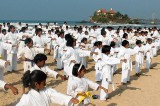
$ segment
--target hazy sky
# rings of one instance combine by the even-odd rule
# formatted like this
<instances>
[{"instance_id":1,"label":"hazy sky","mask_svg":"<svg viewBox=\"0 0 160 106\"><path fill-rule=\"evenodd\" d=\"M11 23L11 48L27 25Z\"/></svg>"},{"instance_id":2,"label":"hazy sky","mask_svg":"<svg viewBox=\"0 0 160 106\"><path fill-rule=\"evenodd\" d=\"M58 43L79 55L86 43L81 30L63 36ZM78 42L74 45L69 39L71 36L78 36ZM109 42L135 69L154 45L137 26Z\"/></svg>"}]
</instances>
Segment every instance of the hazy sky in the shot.
<instances>
[{"instance_id":1,"label":"hazy sky","mask_svg":"<svg viewBox=\"0 0 160 106\"><path fill-rule=\"evenodd\" d=\"M98 9L104 8L108 10L111 8L124 14L128 14L131 18L139 17L137 18L152 18L153 13L156 18L160 18L160 0L0 0L0 19L3 20L57 20L58 21L63 20L61 21L68 20L66 21L88 20L91 15Z\"/></svg>"}]
</instances>

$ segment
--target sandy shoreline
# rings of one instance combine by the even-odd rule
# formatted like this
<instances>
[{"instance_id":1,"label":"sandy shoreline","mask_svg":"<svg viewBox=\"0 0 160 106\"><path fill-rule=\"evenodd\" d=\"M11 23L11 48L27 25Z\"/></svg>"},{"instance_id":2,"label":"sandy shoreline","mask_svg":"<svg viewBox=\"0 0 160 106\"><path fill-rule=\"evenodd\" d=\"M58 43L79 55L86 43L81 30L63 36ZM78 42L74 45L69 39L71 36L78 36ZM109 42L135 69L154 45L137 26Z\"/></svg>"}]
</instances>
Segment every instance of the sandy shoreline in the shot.
<instances>
[{"instance_id":1,"label":"sandy shoreline","mask_svg":"<svg viewBox=\"0 0 160 106\"><path fill-rule=\"evenodd\" d=\"M112 92L112 88L110 84L109 94L110 98L106 101L94 100L94 103L98 106L159 106L160 104L159 96L160 94L160 77L159 79L160 73L160 55L157 55L159 56L153 58L153 65L151 66L155 67L149 71L151 72L148 72L144 69L142 67L142 75L139 77L135 76L134 67L133 65L133 70L131 73L131 83L126 86L121 86L120 80L121 78L121 67L119 64L119 68L116 75L115 74L114 79L116 90ZM23 71L23 64L19 62L18 67L18 71L10 73L5 73L4 79L6 82L13 83L13 85L19 89L19 95L15 96L9 91L4 92L0 89L0 106L14 106L17 102L21 96L22 92L22 88L21 79ZM54 78L48 78L47 81L47 86L51 87L62 93L66 93L66 91L67 81L62 81L59 79L55 80ZM94 81L95 78L94 63L92 59L89 59L89 66L86 75L90 80ZM53 61L52 55L48 57L47 64L51 69L55 69L56 65ZM94 91L91 93L100 95L99 94L100 91ZM62 74L64 72L62 71L57 71L57 72ZM60 106L58 105L53 105L56 106Z\"/></svg>"}]
</instances>

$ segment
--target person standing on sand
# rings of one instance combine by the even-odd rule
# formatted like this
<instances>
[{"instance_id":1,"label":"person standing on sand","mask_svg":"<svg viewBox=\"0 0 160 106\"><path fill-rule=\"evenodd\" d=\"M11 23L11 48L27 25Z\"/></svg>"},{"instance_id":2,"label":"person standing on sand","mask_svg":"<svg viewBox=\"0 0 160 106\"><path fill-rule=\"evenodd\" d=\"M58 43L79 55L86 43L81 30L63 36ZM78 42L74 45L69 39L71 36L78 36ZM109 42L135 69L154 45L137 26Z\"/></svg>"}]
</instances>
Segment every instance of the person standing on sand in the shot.
<instances>
[{"instance_id":1,"label":"person standing on sand","mask_svg":"<svg viewBox=\"0 0 160 106\"><path fill-rule=\"evenodd\" d=\"M77 104L78 102L78 100L69 96L62 94L51 88L45 87L46 85L46 80L47 76L43 71L39 70L34 70L31 72L29 71L25 72L25 73L22 78L23 86L25 87L29 87L30 89L27 94L23 94L20 100L16 105L17 106L50 106L52 102L53 103L59 104L61 105L70 106L70 104Z\"/></svg>"},{"instance_id":2,"label":"person standing on sand","mask_svg":"<svg viewBox=\"0 0 160 106\"><path fill-rule=\"evenodd\" d=\"M17 70L17 59L18 45L19 41L17 33L14 32L16 31L14 26L12 25L10 25L9 30L9 31L5 37L7 39L6 43L8 43L12 45L12 50L8 51L7 52L8 56L7 54L7 59L10 63L10 66L8 67L8 71L11 71L9 72Z\"/></svg>"},{"instance_id":3,"label":"person standing on sand","mask_svg":"<svg viewBox=\"0 0 160 106\"><path fill-rule=\"evenodd\" d=\"M127 61L126 62L122 62L122 72L121 83L124 84L131 82L130 81L130 71L132 70L132 66L131 57L132 53L134 53L134 51L133 50L129 48L129 42L126 40L125 39L122 43L122 47L120 49L118 54L118 58L122 59L126 59Z\"/></svg>"}]
</instances>

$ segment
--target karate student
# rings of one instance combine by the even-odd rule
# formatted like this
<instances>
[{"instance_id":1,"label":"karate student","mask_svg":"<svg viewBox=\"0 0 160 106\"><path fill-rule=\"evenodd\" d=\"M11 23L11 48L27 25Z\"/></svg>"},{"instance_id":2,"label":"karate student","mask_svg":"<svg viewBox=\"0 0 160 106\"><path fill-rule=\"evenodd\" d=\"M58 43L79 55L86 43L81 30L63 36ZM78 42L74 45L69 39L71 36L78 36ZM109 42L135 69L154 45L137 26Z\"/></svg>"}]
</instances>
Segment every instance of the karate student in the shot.
<instances>
[{"instance_id":1,"label":"karate student","mask_svg":"<svg viewBox=\"0 0 160 106\"><path fill-rule=\"evenodd\" d=\"M75 37L76 41L77 39L77 43L80 43L82 39L83 35L82 31L83 33L81 26L79 29L78 27L78 32L76 36Z\"/></svg>"},{"instance_id":2,"label":"karate student","mask_svg":"<svg viewBox=\"0 0 160 106\"><path fill-rule=\"evenodd\" d=\"M25 72L30 69L33 65L33 60L36 54L41 53L45 53L43 52L47 49L41 48L39 48L33 47L33 40L31 38L27 38L25 41L25 45L27 46L22 49L18 51L18 56L17 54L18 59L24 61L24 65L23 63L24 67L22 68L24 68L24 72Z\"/></svg>"},{"instance_id":3,"label":"karate student","mask_svg":"<svg viewBox=\"0 0 160 106\"><path fill-rule=\"evenodd\" d=\"M114 47L116 46L116 44L113 40L110 44L111 48L111 52L110 53L111 57L117 58L118 52L119 52L119 48ZM115 73L117 69L117 65L115 63L112 67L112 74L114 74Z\"/></svg>"},{"instance_id":4,"label":"karate student","mask_svg":"<svg viewBox=\"0 0 160 106\"><path fill-rule=\"evenodd\" d=\"M18 51L24 48L25 46L25 39L29 37L30 37L32 36L27 33L26 32L27 28L26 27L22 27L18 36L20 40Z\"/></svg>"},{"instance_id":5,"label":"karate student","mask_svg":"<svg viewBox=\"0 0 160 106\"><path fill-rule=\"evenodd\" d=\"M102 80L101 86L106 87L104 88L109 89L109 85L112 81L113 73L112 74L112 69L111 67L115 64L119 64L120 62L121 61L125 61L123 62L127 61L125 59L121 59L120 61L120 59L112 57L110 57L110 53L111 47L107 45L104 45L102 48L102 54L101 59L102 57L100 64L102 69L100 70L102 70L101 74ZM108 99L108 93L107 93L102 90L101 89L100 96L100 100L104 100Z\"/></svg>"},{"instance_id":6,"label":"karate student","mask_svg":"<svg viewBox=\"0 0 160 106\"><path fill-rule=\"evenodd\" d=\"M62 94L51 88L45 87L46 85L46 80L47 76L43 71L37 70L33 70L32 72L28 71L24 74L22 80L24 88L25 87L29 87L30 89L28 93L27 94L23 94L19 102L19 103L16 104L16 106L49 106L52 104L50 103L55 103L60 105L71 106L72 102L73 104L77 104L78 102L78 100L69 96Z\"/></svg>"},{"instance_id":7,"label":"karate student","mask_svg":"<svg viewBox=\"0 0 160 106\"><path fill-rule=\"evenodd\" d=\"M99 67L99 63L101 60L101 54L102 42L100 41L97 42L97 47L94 52L97 52L99 54L97 55L93 55L93 58L95 62L95 67L96 72L95 75L96 73L95 77L96 76L95 80L98 82L101 81L101 71Z\"/></svg>"},{"instance_id":8,"label":"karate student","mask_svg":"<svg viewBox=\"0 0 160 106\"><path fill-rule=\"evenodd\" d=\"M142 65L143 67L144 59L144 48L143 48L141 40L137 40L136 42L136 46L134 47L135 57L135 63L136 61L135 66L135 71L137 76L141 75L140 74L140 66Z\"/></svg>"},{"instance_id":9,"label":"karate student","mask_svg":"<svg viewBox=\"0 0 160 106\"><path fill-rule=\"evenodd\" d=\"M87 106L91 103L90 98L91 97L87 96L88 91L88 87L89 87L95 90L101 89L102 90L106 93L108 92L108 90L101 86L96 83L92 82L92 81L85 77L85 73L86 69L85 69L84 65L80 64L76 64L73 66L72 73L73 76L70 76L68 81L67 90L67 94L78 99L80 103L79 102L78 106L84 106L88 105ZM84 100L81 99L81 96L85 96Z\"/></svg>"},{"instance_id":10,"label":"karate student","mask_svg":"<svg viewBox=\"0 0 160 106\"><path fill-rule=\"evenodd\" d=\"M6 43L8 43L12 45L13 46L14 46L11 51L7 51L7 55L8 53L7 58L7 59L10 63L10 66L8 67L8 71L10 71L10 72L14 70L14 71L17 70L17 55L18 47L13 45L18 45L19 42L18 37L18 36L15 32L15 28L12 24L11 26L10 24L9 31L5 37L7 39Z\"/></svg>"},{"instance_id":11,"label":"karate student","mask_svg":"<svg viewBox=\"0 0 160 106\"><path fill-rule=\"evenodd\" d=\"M33 45L36 47L42 47L40 48L44 47L46 42L44 40L42 34L42 29L41 28L37 28L36 31L36 36L33 37Z\"/></svg>"},{"instance_id":12,"label":"karate student","mask_svg":"<svg viewBox=\"0 0 160 106\"><path fill-rule=\"evenodd\" d=\"M14 95L17 95L18 93L18 89L11 85L6 83L7 82L5 82L1 80L0 81L0 88L4 88L2 89L6 90L10 89Z\"/></svg>"},{"instance_id":13,"label":"karate student","mask_svg":"<svg viewBox=\"0 0 160 106\"><path fill-rule=\"evenodd\" d=\"M44 72L45 74L50 75L55 78L55 79L60 77L63 81L64 77L56 72L57 71L52 70L47 66L45 66L45 61L47 60L47 56L44 54L39 54L41 53L37 54L34 58L34 64L35 62L34 66L29 70L31 71L36 70L40 70Z\"/></svg>"},{"instance_id":14,"label":"karate student","mask_svg":"<svg viewBox=\"0 0 160 106\"><path fill-rule=\"evenodd\" d=\"M66 46L66 41L64 37L64 32L60 32L59 36L56 42L57 42L57 43L54 48L54 57L56 58L53 58L57 60L57 69L62 70L63 68L62 55L63 57L64 52L65 51L63 51ZM65 35L65 37L66 37L66 36Z\"/></svg>"},{"instance_id":15,"label":"karate student","mask_svg":"<svg viewBox=\"0 0 160 106\"><path fill-rule=\"evenodd\" d=\"M80 52L79 53L80 56L82 54L80 53L85 53L86 51L86 54L88 50L90 45L88 44L87 43L87 38L83 38L81 41L81 44L79 46L80 50L79 48ZM88 65L87 58L85 55L84 57L82 56L83 57L79 56L81 57L81 62L85 67L86 69L87 67L87 63ZM89 50L89 52L90 52L90 51Z\"/></svg>"},{"instance_id":16,"label":"karate student","mask_svg":"<svg viewBox=\"0 0 160 106\"><path fill-rule=\"evenodd\" d=\"M47 43L47 48L49 51L48 50L48 54L49 56L53 45L52 44L52 39L50 42L50 39ZM53 35L52 36L51 30L46 31L48 32L46 35L47 38L53 39ZM55 42L56 40L56 38L54 38Z\"/></svg>"},{"instance_id":17,"label":"karate student","mask_svg":"<svg viewBox=\"0 0 160 106\"><path fill-rule=\"evenodd\" d=\"M62 57L62 60L64 64L64 74L66 77L71 76L72 76L72 69L75 63L80 63L80 57L79 57L77 52L74 48L76 45L76 40L70 36L67 36L69 37L65 40L67 40L66 45L65 52Z\"/></svg>"},{"instance_id":18,"label":"karate student","mask_svg":"<svg viewBox=\"0 0 160 106\"><path fill-rule=\"evenodd\" d=\"M74 65L74 64L79 63L81 62L80 57L91 56L89 55L93 54L92 52L88 51L84 51L75 49L76 41L71 35L66 35L69 37L65 39L67 40L66 46L68 47L65 48L65 52L62 57L62 60L64 64L64 74L67 76L72 76L72 69Z\"/></svg>"},{"instance_id":19,"label":"karate student","mask_svg":"<svg viewBox=\"0 0 160 106\"><path fill-rule=\"evenodd\" d=\"M45 61L47 60L47 56L44 54L39 53L38 55L37 53L33 60L34 64L32 68L30 68L31 73L33 70L40 70L44 72L46 74L55 78L56 79L60 77L62 80L65 80L65 77L59 74L55 71L51 69L47 66L45 66ZM23 93L25 93L25 89L23 86Z\"/></svg>"},{"instance_id":20,"label":"karate student","mask_svg":"<svg viewBox=\"0 0 160 106\"><path fill-rule=\"evenodd\" d=\"M105 29L102 29L101 32L101 36L100 34L97 38L97 40L102 42L102 45L109 45L110 43L109 37L105 35L107 34L106 33Z\"/></svg>"},{"instance_id":21,"label":"karate student","mask_svg":"<svg viewBox=\"0 0 160 106\"><path fill-rule=\"evenodd\" d=\"M145 48L146 62L146 67L149 72L149 68L150 69L153 56L153 49L151 49L155 47L152 42L152 39L150 38L147 39L147 45L146 43Z\"/></svg>"},{"instance_id":22,"label":"karate student","mask_svg":"<svg viewBox=\"0 0 160 106\"><path fill-rule=\"evenodd\" d=\"M127 47L129 47L129 42L126 40L125 39L122 43L122 47L120 49L118 54L118 58L122 59L126 59L128 61L126 62L122 62L122 72L121 83L125 85L125 84L130 82L130 72L132 69L132 65L131 58L132 52L134 55L134 51Z\"/></svg>"}]
</instances>

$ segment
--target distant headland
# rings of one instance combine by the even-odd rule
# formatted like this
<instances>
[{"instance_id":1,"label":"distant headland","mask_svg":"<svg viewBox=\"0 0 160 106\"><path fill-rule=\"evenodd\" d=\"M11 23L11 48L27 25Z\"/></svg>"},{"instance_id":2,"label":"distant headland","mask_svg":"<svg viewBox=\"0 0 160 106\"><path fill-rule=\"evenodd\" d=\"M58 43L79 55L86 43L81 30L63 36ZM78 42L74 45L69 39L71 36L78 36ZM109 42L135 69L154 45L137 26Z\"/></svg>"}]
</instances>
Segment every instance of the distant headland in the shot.
<instances>
[{"instance_id":1,"label":"distant headland","mask_svg":"<svg viewBox=\"0 0 160 106\"><path fill-rule=\"evenodd\" d=\"M97 23L114 23L112 24L117 23L131 23L132 22L130 17L126 14L122 14L119 12L117 12L111 8L110 10L102 9L100 9L94 12L93 16L90 17L90 22Z\"/></svg>"}]
</instances>

